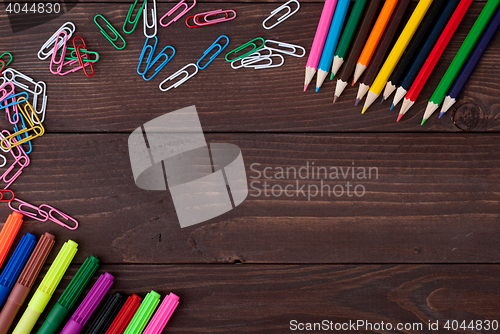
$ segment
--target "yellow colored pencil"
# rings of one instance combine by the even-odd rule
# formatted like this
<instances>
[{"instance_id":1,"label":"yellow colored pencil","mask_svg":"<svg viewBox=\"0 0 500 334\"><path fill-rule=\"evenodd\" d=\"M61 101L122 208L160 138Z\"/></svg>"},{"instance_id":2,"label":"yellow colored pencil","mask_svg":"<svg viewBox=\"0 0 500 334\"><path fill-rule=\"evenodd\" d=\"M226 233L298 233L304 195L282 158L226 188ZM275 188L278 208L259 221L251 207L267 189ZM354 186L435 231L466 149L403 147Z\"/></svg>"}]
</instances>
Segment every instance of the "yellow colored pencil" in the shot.
<instances>
[{"instance_id":1,"label":"yellow colored pencil","mask_svg":"<svg viewBox=\"0 0 500 334\"><path fill-rule=\"evenodd\" d=\"M417 6L413 12L409 20L395 44L389 55L378 74L371 87L364 105L362 112L363 113L368 109L379 96L384 88L388 80L395 68L424 17L433 1L434 0L420 0Z\"/></svg>"}]
</instances>

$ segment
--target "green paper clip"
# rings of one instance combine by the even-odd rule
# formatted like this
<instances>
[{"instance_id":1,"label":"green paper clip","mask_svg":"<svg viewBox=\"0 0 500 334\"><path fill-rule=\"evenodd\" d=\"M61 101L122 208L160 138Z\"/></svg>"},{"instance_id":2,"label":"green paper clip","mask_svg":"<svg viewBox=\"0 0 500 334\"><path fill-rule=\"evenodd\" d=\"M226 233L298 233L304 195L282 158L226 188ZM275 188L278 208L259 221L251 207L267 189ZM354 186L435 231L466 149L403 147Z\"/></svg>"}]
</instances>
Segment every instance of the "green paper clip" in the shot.
<instances>
[{"instance_id":1,"label":"green paper clip","mask_svg":"<svg viewBox=\"0 0 500 334\"><path fill-rule=\"evenodd\" d=\"M88 54L94 54L96 58L94 59L88 59L82 55L82 59L85 63L86 62L94 63L98 61L100 57L98 53L93 51L91 51L84 49L80 49L80 51L83 55L83 53ZM67 47L66 49L67 51L71 51L70 56L65 56L65 60L78 60L74 47ZM62 55L63 49L61 47L60 52L61 57Z\"/></svg>"},{"instance_id":2,"label":"green paper clip","mask_svg":"<svg viewBox=\"0 0 500 334\"><path fill-rule=\"evenodd\" d=\"M257 37L246 43L227 53L225 56L226 61L231 62L233 62L239 59L242 59L253 53L257 51L263 47L265 43L265 40L261 37ZM253 49L250 51L233 59L228 59L228 56L233 53L237 53L242 50L248 47L253 45ZM257 44L253 42L259 40L263 41L261 46L257 46Z\"/></svg>"},{"instance_id":3,"label":"green paper clip","mask_svg":"<svg viewBox=\"0 0 500 334\"><path fill-rule=\"evenodd\" d=\"M123 26L123 31L127 34L128 34L132 33L135 29L138 22L142 14L143 10L144 7L147 1L148 0L144 0L142 5L138 11L133 21L130 21L132 15L134 10L137 5L138 0L135 0L135 1L131 6L129 10ZM127 23L134 25L133 26L132 30L128 31L127 32L126 27Z\"/></svg>"},{"instance_id":4,"label":"green paper clip","mask_svg":"<svg viewBox=\"0 0 500 334\"><path fill-rule=\"evenodd\" d=\"M99 27L101 32L116 49L121 50L125 48L126 44L126 43L124 39L114 27L107 21L105 17L100 14L97 14L94 18L94 20L95 24ZM107 33L97 21L98 16L99 17L100 17L104 20L107 25L108 29L116 36L113 38ZM119 37L123 42L125 44L121 47L118 47L114 42L118 40Z\"/></svg>"},{"instance_id":5,"label":"green paper clip","mask_svg":"<svg viewBox=\"0 0 500 334\"><path fill-rule=\"evenodd\" d=\"M0 60L4 55L8 55L10 56L10 60L7 62L5 62L5 67L6 67L12 62L13 58L12 54L10 52L6 52L0 55Z\"/></svg>"}]
</instances>

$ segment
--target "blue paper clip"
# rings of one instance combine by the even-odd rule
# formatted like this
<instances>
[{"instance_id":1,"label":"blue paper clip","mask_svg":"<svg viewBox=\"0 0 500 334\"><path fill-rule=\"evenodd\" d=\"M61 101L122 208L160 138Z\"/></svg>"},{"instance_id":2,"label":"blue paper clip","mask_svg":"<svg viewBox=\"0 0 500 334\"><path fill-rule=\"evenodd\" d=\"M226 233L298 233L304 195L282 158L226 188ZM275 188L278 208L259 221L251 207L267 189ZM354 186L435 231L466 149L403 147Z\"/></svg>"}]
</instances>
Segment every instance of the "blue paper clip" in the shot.
<instances>
[{"instance_id":1,"label":"blue paper clip","mask_svg":"<svg viewBox=\"0 0 500 334\"><path fill-rule=\"evenodd\" d=\"M139 59L139 63L137 69L137 73L140 75L145 75L145 74L149 68L149 64L150 64L155 50L158 42L158 37L154 36L150 38L146 38L146 40L140 56ZM150 50L148 57L146 61L146 67L144 71L142 72L140 71L140 67L144 59L145 54L148 47ZM155 40L154 46L151 45L150 46L148 42L152 39L156 39Z\"/></svg>"},{"instance_id":2,"label":"blue paper clip","mask_svg":"<svg viewBox=\"0 0 500 334\"><path fill-rule=\"evenodd\" d=\"M26 142L29 146L29 150L24 149L24 146L23 148L26 154L27 154L31 153L32 149L31 139ZM22 129L26 129L25 121L23 116L22 113L19 113L22 125ZM18 126L16 123L14 126L14 133L18 132L19 130ZM16 135L17 141L21 141L22 139L21 135ZM24 134L26 138L29 137L27 130ZM25 143L21 144L24 145Z\"/></svg>"},{"instance_id":3,"label":"blue paper clip","mask_svg":"<svg viewBox=\"0 0 500 334\"><path fill-rule=\"evenodd\" d=\"M12 94L8 96L5 100L12 99L22 95L26 96L24 100L20 100L16 99L12 102L6 105L0 105L0 110L7 108L20 103L27 101L29 97L28 93L24 92L23 92L16 94L12 95Z\"/></svg>"},{"instance_id":4,"label":"blue paper clip","mask_svg":"<svg viewBox=\"0 0 500 334\"><path fill-rule=\"evenodd\" d=\"M154 78L167 64L173 57L175 55L176 49L171 46L166 46L155 58L152 62L148 63L148 65L143 75L142 76L145 81L148 81ZM166 59L161 64L157 66L154 73L151 77L147 78L146 79L146 74L148 70L152 68L159 60L164 55ZM172 54L170 57L164 52L168 49L172 49Z\"/></svg>"},{"instance_id":5,"label":"blue paper clip","mask_svg":"<svg viewBox=\"0 0 500 334\"><path fill-rule=\"evenodd\" d=\"M226 35L222 35L217 38L217 39L204 53L202 57L197 61L196 65L197 65L199 69L203 70L228 46L229 42L230 42L229 39ZM214 53L210 58L208 62L202 67L201 68L200 63L216 46L220 49ZM226 45L222 46L218 43L220 39L225 38L227 40Z\"/></svg>"}]
</instances>

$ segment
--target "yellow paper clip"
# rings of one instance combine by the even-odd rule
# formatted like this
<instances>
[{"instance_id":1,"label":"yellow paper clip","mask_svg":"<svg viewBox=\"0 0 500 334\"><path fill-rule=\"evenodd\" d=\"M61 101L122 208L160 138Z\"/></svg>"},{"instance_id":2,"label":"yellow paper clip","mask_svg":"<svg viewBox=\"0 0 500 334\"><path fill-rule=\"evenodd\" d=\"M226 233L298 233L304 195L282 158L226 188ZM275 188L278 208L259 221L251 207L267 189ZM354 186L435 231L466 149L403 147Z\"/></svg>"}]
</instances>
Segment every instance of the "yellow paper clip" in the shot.
<instances>
[{"instance_id":1,"label":"yellow paper clip","mask_svg":"<svg viewBox=\"0 0 500 334\"><path fill-rule=\"evenodd\" d=\"M27 100L24 109L19 103L19 109L27 123L28 123L28 127L22 129L6 137L0 143L0 145L3 149L8 150L12 148L22 144L28 141L41 136L44 134L44 128L33 108L31 104ZM33 130L34 134L29 135L18 141L15 137L25 133ZM31 113L33 116L32 120L30 113L27 108L31 109ZM7 141L10 146L4 145ZM23 99L22 96L18 101ZM34 125L36 121L38 125Z\"/></svg>"}]
</instances>

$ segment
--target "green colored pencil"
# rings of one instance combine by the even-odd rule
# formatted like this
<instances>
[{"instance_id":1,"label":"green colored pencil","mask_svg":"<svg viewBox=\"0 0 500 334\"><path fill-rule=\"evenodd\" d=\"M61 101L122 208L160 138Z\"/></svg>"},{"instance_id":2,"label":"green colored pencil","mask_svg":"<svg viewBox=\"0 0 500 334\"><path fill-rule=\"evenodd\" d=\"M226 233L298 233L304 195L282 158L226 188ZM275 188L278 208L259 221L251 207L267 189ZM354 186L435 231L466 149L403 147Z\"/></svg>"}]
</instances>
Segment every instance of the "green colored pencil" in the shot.
<instances>
[{"instance_id":1,"label":"green colored pencil","mask_svg":"<svg viewBox=\"0 0 500 334\"><path fill-rule=\"evenodd\" d=\"M357 28L363 16L364 11L369 0L356 0L352 9L351 13L345 26L341 37L336 50L334 56L332 67L332 75L330 79L335 75L342 65L345 57L349 49L357 30Z\"/></svg>"},{"instance_id":2,"label":"green colored pencil","mask_svg":"<svg viewBox=\"0 0 500 334\"><path fill-rule=\"evenodd\" d=\"M480 14L454 58L429 101L422 121L422 124L435 112L443 101L446 95L468 58L499 5L500 5L500 0L488 0Z\"/></svg>"}]
</instances>

